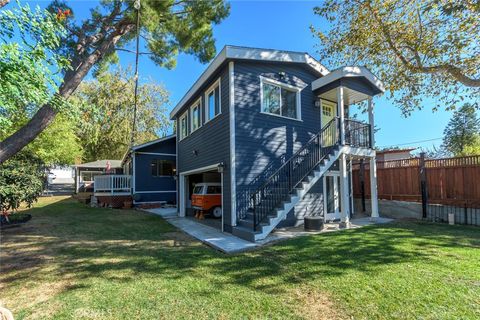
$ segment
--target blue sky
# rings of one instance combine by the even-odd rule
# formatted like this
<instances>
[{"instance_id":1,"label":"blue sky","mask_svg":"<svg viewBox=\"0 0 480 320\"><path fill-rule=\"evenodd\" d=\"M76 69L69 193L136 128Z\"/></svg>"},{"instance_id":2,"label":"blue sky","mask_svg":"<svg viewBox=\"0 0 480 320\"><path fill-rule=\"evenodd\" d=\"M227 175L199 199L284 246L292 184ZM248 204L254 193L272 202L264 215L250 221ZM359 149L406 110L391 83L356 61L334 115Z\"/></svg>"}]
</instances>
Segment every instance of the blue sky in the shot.
<instances>
[{"instance_id":1,"label":"blue sky","mask_svg":"<svg viewBox=\"0 0 480 320\"><path fill-rule=\"evenodd\" d=\"M315 57L319 57L315 49L319 39L314 38L308 27L313 26L324 29L329 25L313 14L313 7L319 3L315 1L231 1L231 15L219 25L214 27L214 35L216 39L217 52L226 44L307 52ZM441 142L443 130L451 116L451 112L442 111L432 112L430 107L434 104L425 101L423 110L414 112L410 117L404 118L398 108L394 107L386 97L380 97L375 99L376 109L376 124L379 130L376 135L376 144L380 147L399 145L431 148L433 144L438 146ZM146 56L141 56L139 70L141 81L149 81L153 80L164 85L171 94L171 110L207 66L200 63L193 56L179 55L176 69L168 70L157 66ZM95 1L77 1L71 3L77 18L88 17L88 9L96 5ZM120 53L121 64L126 66L133 63L133 54L127 53ZM432 141L418 143L418 141L437 139ZM40 2L43 7L48 2ZM32 4L39 3L28 1Z\"/></svg>"}]
</instances>

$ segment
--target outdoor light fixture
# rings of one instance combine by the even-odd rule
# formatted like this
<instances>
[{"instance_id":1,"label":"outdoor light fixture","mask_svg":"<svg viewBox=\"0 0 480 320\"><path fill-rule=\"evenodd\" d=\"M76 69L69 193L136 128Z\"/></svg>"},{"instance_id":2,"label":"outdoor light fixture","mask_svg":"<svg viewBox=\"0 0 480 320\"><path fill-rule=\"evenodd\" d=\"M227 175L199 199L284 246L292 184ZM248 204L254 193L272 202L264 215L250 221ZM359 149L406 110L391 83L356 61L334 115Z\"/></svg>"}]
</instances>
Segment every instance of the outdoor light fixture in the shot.
<instances>
[{"instance_id":1,"label":"outdoor light fixture","mask_svg":"<svg viewBox=\"0 0 480 320\"><path fill-rule=\"evenodd\" d=\"M321 107L321 103L320 99L316 99L318 100L315 100L315 107Z\"/></svg>"},{"instance_id":2,"label":"outdoor light fixture","mask_svg":"<svg viewBox=\"0 0 480 320\"><path fill-rule=\"evenodd\" d=\"M222 162L220 163L219 163L217 168L219 173L223 173L225 168L225 164Z\"/></svg>"},{"instance_id":3,"label":"outdoor light fixture","mask_svg":"<svg viewBox=\"0 0 480 320\"><path fill-rule=\"evenodd\" d=\"M192 153L195 157L196 156L198 155L198 150L193 150Z\"/></svg>"}]
</instances>

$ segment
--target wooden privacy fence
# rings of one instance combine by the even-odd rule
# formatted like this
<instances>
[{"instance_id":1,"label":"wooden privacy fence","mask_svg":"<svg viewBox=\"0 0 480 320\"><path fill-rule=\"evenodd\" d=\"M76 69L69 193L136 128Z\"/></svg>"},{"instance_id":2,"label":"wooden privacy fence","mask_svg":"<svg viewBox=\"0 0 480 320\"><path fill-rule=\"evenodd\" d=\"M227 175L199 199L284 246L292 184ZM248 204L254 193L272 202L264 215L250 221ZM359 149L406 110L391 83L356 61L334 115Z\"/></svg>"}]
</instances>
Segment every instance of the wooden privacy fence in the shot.
<instances>
[{"instance_id":1,"label":"wooden privacy fence","mask_svg":"<svg viewBox=\"0 0 480 320\"><path fill-rule=\"evenodd\" d=\"M473 208L480 208L480 155L474 156L437 159L426 159L422 157L400 160L377 162L377 186L379 199L421 202L425 208L427 204L441 204L457 206L467 206ZM370 197L369 169L367 163L353 165L352 172L353 193L355 197Z\"/></svg>"}]
</instances>

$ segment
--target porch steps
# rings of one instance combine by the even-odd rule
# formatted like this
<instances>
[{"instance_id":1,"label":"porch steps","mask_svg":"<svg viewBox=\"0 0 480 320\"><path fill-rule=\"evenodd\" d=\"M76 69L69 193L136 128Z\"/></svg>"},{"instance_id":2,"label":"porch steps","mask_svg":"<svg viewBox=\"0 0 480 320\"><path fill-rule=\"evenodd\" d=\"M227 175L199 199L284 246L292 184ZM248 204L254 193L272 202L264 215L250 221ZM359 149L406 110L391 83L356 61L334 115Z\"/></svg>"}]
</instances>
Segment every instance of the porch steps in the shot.
<instances>
[{"instance_id":1,"label":"porch steps","mask_svg":"<svg viewBox=\"0 0 480 320\"><path fill-rule=\"evenodd\" d=\"M244 218L237 220L237 226L233 227L232 233L241 238L253 242L265 239L268 235L281 221L285 219L287 215L330 168L339 157L341 153L347 151L342 149L343 147L335 146L330 152L316 167L316 168L311 171L309 175L302 180L297 187L293 189L285 200L278 205L257 227L256 232L254 230L253 211L248 211Z\"/></svg>"}]
</instances>

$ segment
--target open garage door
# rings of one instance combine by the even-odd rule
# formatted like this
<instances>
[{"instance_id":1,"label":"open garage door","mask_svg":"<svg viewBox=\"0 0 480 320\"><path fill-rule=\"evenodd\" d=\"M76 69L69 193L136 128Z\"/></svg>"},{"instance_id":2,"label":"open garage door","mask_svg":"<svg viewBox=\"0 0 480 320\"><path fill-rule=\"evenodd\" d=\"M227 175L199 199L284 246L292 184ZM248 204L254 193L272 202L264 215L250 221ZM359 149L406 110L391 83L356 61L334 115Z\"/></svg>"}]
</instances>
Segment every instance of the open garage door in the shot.
<instances>
[{"instance_id":1,"label":"open garage door","mask_svg":"<svg viewBox=\"0 0 480 320\"><path fill-rule=\"evenodd\" d=\"M222 182L223 180L222 173L219 173L216 165L214 169L196 172L190 172L187 174L180 174L180 216L184 216L190 218L214 228L222 230L223 222L223 187Z\"/></svg>"}]
</instances>

